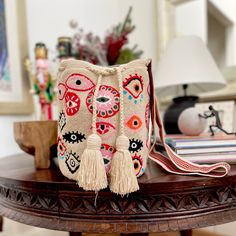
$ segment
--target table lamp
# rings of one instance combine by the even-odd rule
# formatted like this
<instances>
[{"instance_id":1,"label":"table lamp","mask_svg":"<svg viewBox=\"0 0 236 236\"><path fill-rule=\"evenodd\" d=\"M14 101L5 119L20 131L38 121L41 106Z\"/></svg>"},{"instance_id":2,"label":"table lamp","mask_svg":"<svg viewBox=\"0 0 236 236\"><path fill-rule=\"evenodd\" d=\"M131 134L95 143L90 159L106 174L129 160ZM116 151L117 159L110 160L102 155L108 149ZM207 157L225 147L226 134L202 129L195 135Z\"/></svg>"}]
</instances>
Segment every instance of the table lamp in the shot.
<instances>
[{"instance_id":1,"label":"table lamp","mask_svg":"<svg viewBox=\"0 0 236 236\"><path fill-rule=\"evenodd\" d=\"M225 81L211 55L204 43L198 36L182 36L173 39L168 45L158 64L155 76L155 88L156 94L161 97L169 95L180 95L181 92L183 96L176 97L173 99L173 103L168 107L164 115L164 126L167 134L177 134L181 133L178 127L178 118L182 111L183 111L187 108L194 106L198 99L199 98L195 95L200 92L207 92L220 89L226 85Z\"/></svg>"}]
</instances>

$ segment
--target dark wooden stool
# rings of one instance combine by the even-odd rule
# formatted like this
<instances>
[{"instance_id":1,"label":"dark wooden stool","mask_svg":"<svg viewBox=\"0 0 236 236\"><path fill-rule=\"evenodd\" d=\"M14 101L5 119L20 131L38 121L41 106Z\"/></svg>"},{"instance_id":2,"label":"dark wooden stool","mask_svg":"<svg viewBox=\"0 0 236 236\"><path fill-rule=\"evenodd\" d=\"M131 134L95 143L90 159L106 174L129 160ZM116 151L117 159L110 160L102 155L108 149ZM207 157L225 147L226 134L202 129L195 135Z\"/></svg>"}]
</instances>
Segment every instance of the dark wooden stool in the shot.
<instances>
[{"instance_id":1,"label":"dark wooden stool","mask_svg":"<svg viewBox=\"0 0 236 236\"><path fill-rule=\"evenodd\" d=\"M86 192L79 188L75 182L64 177L57 168L53 169L36 170L34 166L34 159L25 153L20 155L10 156L0 160L0 215L4 216L19 222L34 226L57 230L70 232L71 236L81 235L80 232L95 233L113 233L145 235L150 232L181 231L182 236L191 235L191 229L198 228L230 222L236 220L236 166L232 166L232 169L228 176L219 179L193 176L181 176L168 174L160 168L154 163L149 163L145 174L139 179L140 189L139 191L123 198L112 193L107 189L99 193L95 204L95 192Z\"/></svg>"}]
</instances>

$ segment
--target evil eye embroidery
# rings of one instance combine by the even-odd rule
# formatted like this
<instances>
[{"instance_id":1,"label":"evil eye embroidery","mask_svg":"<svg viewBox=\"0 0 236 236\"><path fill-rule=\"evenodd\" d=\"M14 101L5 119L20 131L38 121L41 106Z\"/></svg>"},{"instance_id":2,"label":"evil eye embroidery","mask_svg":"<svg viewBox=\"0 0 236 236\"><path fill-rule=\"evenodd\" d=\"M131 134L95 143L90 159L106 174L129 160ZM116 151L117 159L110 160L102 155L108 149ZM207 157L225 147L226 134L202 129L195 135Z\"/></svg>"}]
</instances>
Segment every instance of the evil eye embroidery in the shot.
<instances>
[{"instance_id":1,"label":"evil eye embroidery","mask_svg":"<svg viewBox=\"0 0 236 236\"><path fill-rule=\"evenodd\" d=\"M149 123L150 111L150 107L149 102L146 106L145 111L145 118L146 128L149 128Z\"/></svg>"},{"instance_id":2,"label":"evil eye embroidery","mask_svg":"<svg viewBox=\"0 0 236 236\"><path fill-rule=\"evenodd\" d=\"M119 110L120 104L119 105L120 97L119 92L114 88L110 86L102 85L99 88L98 94L96 99L97 113L97 117L107 118L110 117L114 116ZM94 90L92 90L88 95L86 99L86 104L88 109L92 114L93 108L93 102Z\"/></svg>"},{"instance_id":3,"label":"evil eye embroidery","mask_svg":"<svg viewBox=\"0 0 236 236\"><path fill-rule=\"evenodd\" d=\"M58 99L61 100L65 97L65 95L68 89L66 87L63 83L59 83L58 86Z\"/></svg>"},{"instance_id":4,"label":"evil eye embroidery","mask_svg":"<svg viewBox=\"0 0 236 236\"><path fill-rule=\"evenodd\" d=\"M66 106L66 113L68 116L72 116L76 114L79 110L80 106L80 100L79 98L75 93L71 92L67 92L65 96Z\"/></svg>"},{"instance_id":5,"label":"evil eye embroidery","mask_svg":"<svg viewBox=\"0 0 236 236\"><path fill-rule=\"evenodd\" d=\"M68 132L63 135L63 138L66 142L74 144L72 143L79 143L86 139L85 136L85 134L80 133L77 131L72 131L70 132L70 131Z\"/></svg>"},{"instance_id":6,"label":"evil eye embroidery","mask_svg":"<svg viewBox=\"0 0 236 236\"><path fill-rule=\"evenodd\" d=\"M132 138L134 139L129 139L129 152L133 153L136 152L140 151L141 150L143 146L143 142L141 140L137 139L136 139Z\"/></svg>"},{"instance_id":7,"label":"evil eye embroidery","mask_svg":"<svg viewBox=\"0 0 236 236\"><path fill-rule=\"evenodd\" d=\"M142 122L140 118L136 115L131 116L130 118L126 123L126 124L129 128L133 130L137 130L142 126Z\"/></svg>"},{"instance_id":8,"label":"evil eye embroidery","mask_svg":"<svg viewBox=\"0 0 236 236\"><path fill-rule=\"evenodd\" d=\"M66 124L66 117L64 112L62 112L64 111L60 112L59 117L58 124L60 131L61 133Z\"/></svg>"},{"instance_id":9,"label":"evil eye embroidery","mask_svg":"<svg viewBox=\"0 0 236 236\"><path fill-rule=\"evenodd\" d=\"M134 167L135 173L137 177L141 175L142 173L143 165L143 161L141 156L136 153L136 154L132 156L133 163Z\"/></svg>"},{"instance_id":10,"label":"evil eye embroidery","mask_svg":"<svg viewBox=\"0 0 236 236\"><path fill-rule=\"evenodd\" d=\"M90 79L86 76L82 74L76 73L75 74L71 74L67 79L66 82L66 86L70 89L78 91L87 91L93 88L94 88L95 84L93 83L91 79Z\"/></svg>"},{"instance_id":11,"label":"evil eye embroidery","mask_svg":"<svg viewBox=\"0 0 236 236\"><path fill-rule=\"evenodd\" d=\"M66 160L65 162L69 170L72 174L76 172L80 165L80 163L79 156L75 153L69 152L71 153L67 153L66 158L65 156Z\"/></svg>"},{"instance_id":12,"label":"evil eye embroidery","mask_svg":"<svg viewBox=\"0 0 236 236\"><path fill-rule=\"evenodd\" d=\"M102 144L101 147L101 151L103 158L106 171L108 174L108 172L110 168L110 163L113 155L115 151L115 148L107 144Z\"/></svg>"},{"instance_id":13,"label":"evil eye embroidery","mask_svg":"<svg viewBox=\"0 0 236 236\"><path fill-rule=\"evenodd\" d=\"M113 133L114 129L115 131L115 126L114 126L111 124L107 122L97 122L96 125L97 133L101 135L107 134L109 133Z\"/></svg>"},{"instance_id":14,"label":"evil eye embroidery","mask_svg":"<svg viewBox=\"0 0 236 236\"><path fill-rule=\"evenodd\" d=\"M67 149L65 145L61 139L62 138L58 137L58 143L57 147L59 155L62 156L63 156Z\"/></svg>"},{"instance_id":15,"label":"evil eye embroidery","mask_svg":"<svg viewBox=\"0 0 236 236\"><path fill-rule=\"evenodd\" d=\"M141 75L135 74L136 75L131 75L127 78L126 79L123 83L123 87L124 89L123 94L126 95L127 93L129 101L130 100L133 100L135 104L142 101L143 99L143 94L141 94L143 91L143 80Z\"/></svg>"}]
</instances>

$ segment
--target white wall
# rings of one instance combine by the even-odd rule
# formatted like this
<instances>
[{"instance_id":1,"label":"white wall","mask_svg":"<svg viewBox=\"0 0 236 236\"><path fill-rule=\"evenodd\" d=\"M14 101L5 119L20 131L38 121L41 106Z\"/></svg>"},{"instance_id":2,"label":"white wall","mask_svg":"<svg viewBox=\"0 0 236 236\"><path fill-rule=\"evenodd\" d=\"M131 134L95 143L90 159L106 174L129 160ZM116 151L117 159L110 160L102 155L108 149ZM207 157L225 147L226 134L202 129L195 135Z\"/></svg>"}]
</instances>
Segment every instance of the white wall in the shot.
<instances>
[{"instance_id":1,"label":"white wall","mask_svg":"<svg viewBox=\"0 0 236 236\"><path fill-rule=\"evenodd\" d=\"M178 5L175 9L175 24L176 34L180 36L181 35L196 35L200 37L201 37L204 42L207 42L207 27L206 29L207 21L207 13L206 15L207 8L206 1L204 0L194 0L196 1L191 1Z\"/></svg>"},{"instance_id":2,"label":"white wall","mask_svg":"<svg viewBox=\"0 0 236 236\"><path fill-rule=\"evenodd\" d=\"M225 1L219 0L210 0L213 4L221 10L235 25L236 23L236 13L235 15L236 7L236 1L234 0L223 0ZM227 51L227 65L236 65L236 26L233 26L231 30L228 32L229 38L228 36L228 41L226 46L228 46Z\"/></svg>"},{"instance_id":3,"label":"white wall","mask_svg":"<svg viewBox=\"0 0 236 236\"><path fill-rule=\"evenodd\" d=\"M175 22L175 27L179 35L185 34L190 35L188 34L200 36L203 40L203 41L207 43L208 36L207 31L208 33L207 24L207 0L195 0L193 1L187 1L182 4L180 4L176 7L175 16L176 21ZM226 55L226 65L228 66L232 65L236 65L236 27L234 26L227 32ZM235 12L236 6L236 0L208 0L226 16L231 21L235 24L236 22L236 16Z\"/></svg>"},{"instance_id":4,"label":"white wall","mask_svg":"<svg viewBox=\"0 0 236 236\"><path fill-rule=\"evenodd\" d=\"M129 6L133 6L132 19L136 27L135 31L130 35L130 45L138 44L140 49L144 49L144 57L156 58L155 51L156 47L154 17L155 13L154 0L141 0L137 1L133 0L100 0L98 1L90 0L27 0L27 11L28 25L29 43L30 55L33 60L34 54L33 50L36 42L41 41L46 43L52 54L56 55L56 50L57 38L61 36L72 36L76 32L69 27L69 22L74 18L86 32L90 31L102 37L103 37L106 31L123 20L128 10Z\"/></svg>"}]
</instances>

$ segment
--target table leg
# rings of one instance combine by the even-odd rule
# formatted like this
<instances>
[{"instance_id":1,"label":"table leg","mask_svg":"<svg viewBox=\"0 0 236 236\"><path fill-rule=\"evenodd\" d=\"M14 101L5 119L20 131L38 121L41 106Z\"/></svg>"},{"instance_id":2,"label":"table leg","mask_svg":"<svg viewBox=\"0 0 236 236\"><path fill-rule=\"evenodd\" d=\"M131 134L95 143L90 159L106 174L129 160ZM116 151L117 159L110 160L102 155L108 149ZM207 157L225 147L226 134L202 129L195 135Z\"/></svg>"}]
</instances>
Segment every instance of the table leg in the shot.
<instances>
[{"instance_id":1,"label":"table leg","mask_svg":"<svg viewBox=\"0 0 236 236\"><path fill-rule=\"evenodd\" d=\"M4 217L0 216L0 232L2 232L3 228L3 218Z\"/></svg>"},{"instance_id":2,"label":"table leg","mask_svg":"<svg viewBox=\"0 0 236 236\"><path fill-rule=\"evenodd\" d=\"M82 236L82 233L80 232L69 232L69 236Z\"/></svg>"},{"instance_id":3,"label":"table leg","mask_svg":"<svg viewBox=\"0 0 236 236\"><path fill-rule=\"evenodd\" d=\"M191 229L189 230L184 230L180 231L180 235L183 236L192 236L192 230Z\"/></svg>"}]
</instances>

